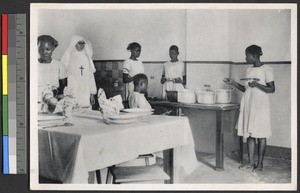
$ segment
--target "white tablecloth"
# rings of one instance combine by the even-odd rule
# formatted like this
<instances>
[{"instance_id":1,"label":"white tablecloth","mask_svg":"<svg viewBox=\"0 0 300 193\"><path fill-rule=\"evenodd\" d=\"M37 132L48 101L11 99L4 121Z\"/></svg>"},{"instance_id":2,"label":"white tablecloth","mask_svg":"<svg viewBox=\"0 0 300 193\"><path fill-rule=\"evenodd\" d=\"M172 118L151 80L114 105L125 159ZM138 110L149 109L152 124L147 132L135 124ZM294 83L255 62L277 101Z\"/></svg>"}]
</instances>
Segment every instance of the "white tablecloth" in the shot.
<instances>
[{"instance_id":1,"label":"white tablecloth","mask_svg":"<svg viewBox=\"0 0 300 193\"><path fill-rule=\"evenodd\" d=\"M65 183L87 183L88 176L88 172L104 168L133 159L142 154L161 151L167 149L174 148L175 178L191 173L198 165L194 150L194 143L189 122L187 117L177 117L150 115L137 122L126 124L112 124L108 125L103 123L99 114L99 118L92 118L74 117L74 126L68 127L63 126L43 129L39 129L39 175L51 179L57 179ZM95 111L96 114L100 112Z\"/></svg>"}]
</instances>

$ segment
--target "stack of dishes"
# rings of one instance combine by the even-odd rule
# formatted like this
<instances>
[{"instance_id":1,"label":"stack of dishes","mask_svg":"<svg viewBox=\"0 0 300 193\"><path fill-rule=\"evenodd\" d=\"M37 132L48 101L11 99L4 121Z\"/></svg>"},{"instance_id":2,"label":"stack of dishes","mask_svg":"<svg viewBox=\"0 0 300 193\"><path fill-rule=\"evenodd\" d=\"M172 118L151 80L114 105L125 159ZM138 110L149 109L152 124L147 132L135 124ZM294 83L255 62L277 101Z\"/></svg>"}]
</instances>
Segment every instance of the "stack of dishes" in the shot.
<instances>
[{"instance_id":1,"label":"stack of dishes","mask_svg":"<svg viewBox=\"0 0 300 193\"><path fill-rule=\"evenodd\" d=\"M117 115L107 115L103 116L103 121L107 123L122 124L126 124L135 122L140 120L144 117L153 114L154 109L145 109L137 108L134 108L130 109L124 109Z\"/></svg>"},{"instance_id":2,"label":"stack of dishes","mask_svg":"<svg viewBox=\"0 0 300 193\"><path fill-rule=\"evenodd\" d=\"M63 116L58 115L54 114L49 114L39 113L38 116L38 126L43 127L49 127L57 125L64 125L66 121L65 117Z\"/></svg>"}]
</instances>

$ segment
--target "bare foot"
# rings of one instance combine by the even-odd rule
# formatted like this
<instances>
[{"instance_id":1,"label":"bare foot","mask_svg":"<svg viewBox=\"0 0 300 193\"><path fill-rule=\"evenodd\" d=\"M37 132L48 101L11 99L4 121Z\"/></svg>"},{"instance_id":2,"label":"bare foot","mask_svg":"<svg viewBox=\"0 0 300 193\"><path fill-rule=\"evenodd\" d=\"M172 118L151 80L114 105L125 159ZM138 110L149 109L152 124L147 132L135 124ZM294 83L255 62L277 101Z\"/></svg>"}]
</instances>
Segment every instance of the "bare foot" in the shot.
<instances>
[{"instance_id":1,"label":"bare foot","mask_svg":"<svg viewBox=\"0 0 300 193\"><path fill-rule=\"evenodd\" d=\"M255 172L259 171L263 171L263 166L257 165L259 166L254 166L253 170L251 171Z\"/></svg>"},{"instance_id":2,"label":"bare foot","mask_svg":"<svg viewBox=\"0 0 300 193\"><path fill-rule=\"evenodd\" d=\"M239 167L239 169L252 169L256 166L254 164L248 163L244 163L246 164L241 164Z\"/></svg>"}]
</instances>

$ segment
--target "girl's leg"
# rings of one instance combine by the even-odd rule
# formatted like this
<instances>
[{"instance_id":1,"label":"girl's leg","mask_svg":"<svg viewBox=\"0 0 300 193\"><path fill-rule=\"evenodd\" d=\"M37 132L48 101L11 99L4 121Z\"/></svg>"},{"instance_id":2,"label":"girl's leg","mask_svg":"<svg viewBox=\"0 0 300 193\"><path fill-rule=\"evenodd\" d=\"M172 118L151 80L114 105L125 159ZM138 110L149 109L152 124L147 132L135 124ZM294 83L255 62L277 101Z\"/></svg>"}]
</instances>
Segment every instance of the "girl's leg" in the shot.
<instances>
[{"instance_id":1,"label":"girl's leg","mask_svg":"<svg viewBox=\"0 0 300 193\"><path fill-rule=\"evenodd\" d=\"M248 137L247 139L248 153L248 157L249 161L248 163L241 166L239 167L242 168L253 168L254 166L254 162L255 146L255 138L251 137Z\"/></svg>"},{"instance_id":2,"label":"girl's leg","mask_svg":"<svg viewBox=\"0 0 300 193\"><path fill-rule=\"evenodd\" d=\"M263 167L263 160L266 149L266 138L258 138L258 162L257 167L256 165L253 171L262 171Z\"/></svg>"}]
</instances>

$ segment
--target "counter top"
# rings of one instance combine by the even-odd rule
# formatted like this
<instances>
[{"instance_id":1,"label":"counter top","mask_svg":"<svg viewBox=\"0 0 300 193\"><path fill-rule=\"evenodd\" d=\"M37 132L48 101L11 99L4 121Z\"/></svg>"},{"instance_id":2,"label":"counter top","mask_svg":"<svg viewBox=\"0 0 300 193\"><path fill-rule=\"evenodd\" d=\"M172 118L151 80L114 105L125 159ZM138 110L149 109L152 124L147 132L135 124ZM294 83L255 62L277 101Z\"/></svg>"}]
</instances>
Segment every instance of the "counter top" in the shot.
<instances>
[{"instance_id":1,"label":"counter top","mask_svg":"<svg viewBox=\"0 0 300 193\"><path fill-rule=\"evenodd\" d=\"M170 106L174 107L183 108L189 108L205 110L228 110L239 109L240 105L237 103L217 104L219 103L211 104L205 104L195 103L191 104L175 102L165 101L151 101L150 99L149 103L152 105Z\"/></svg>"}]
</instances>

